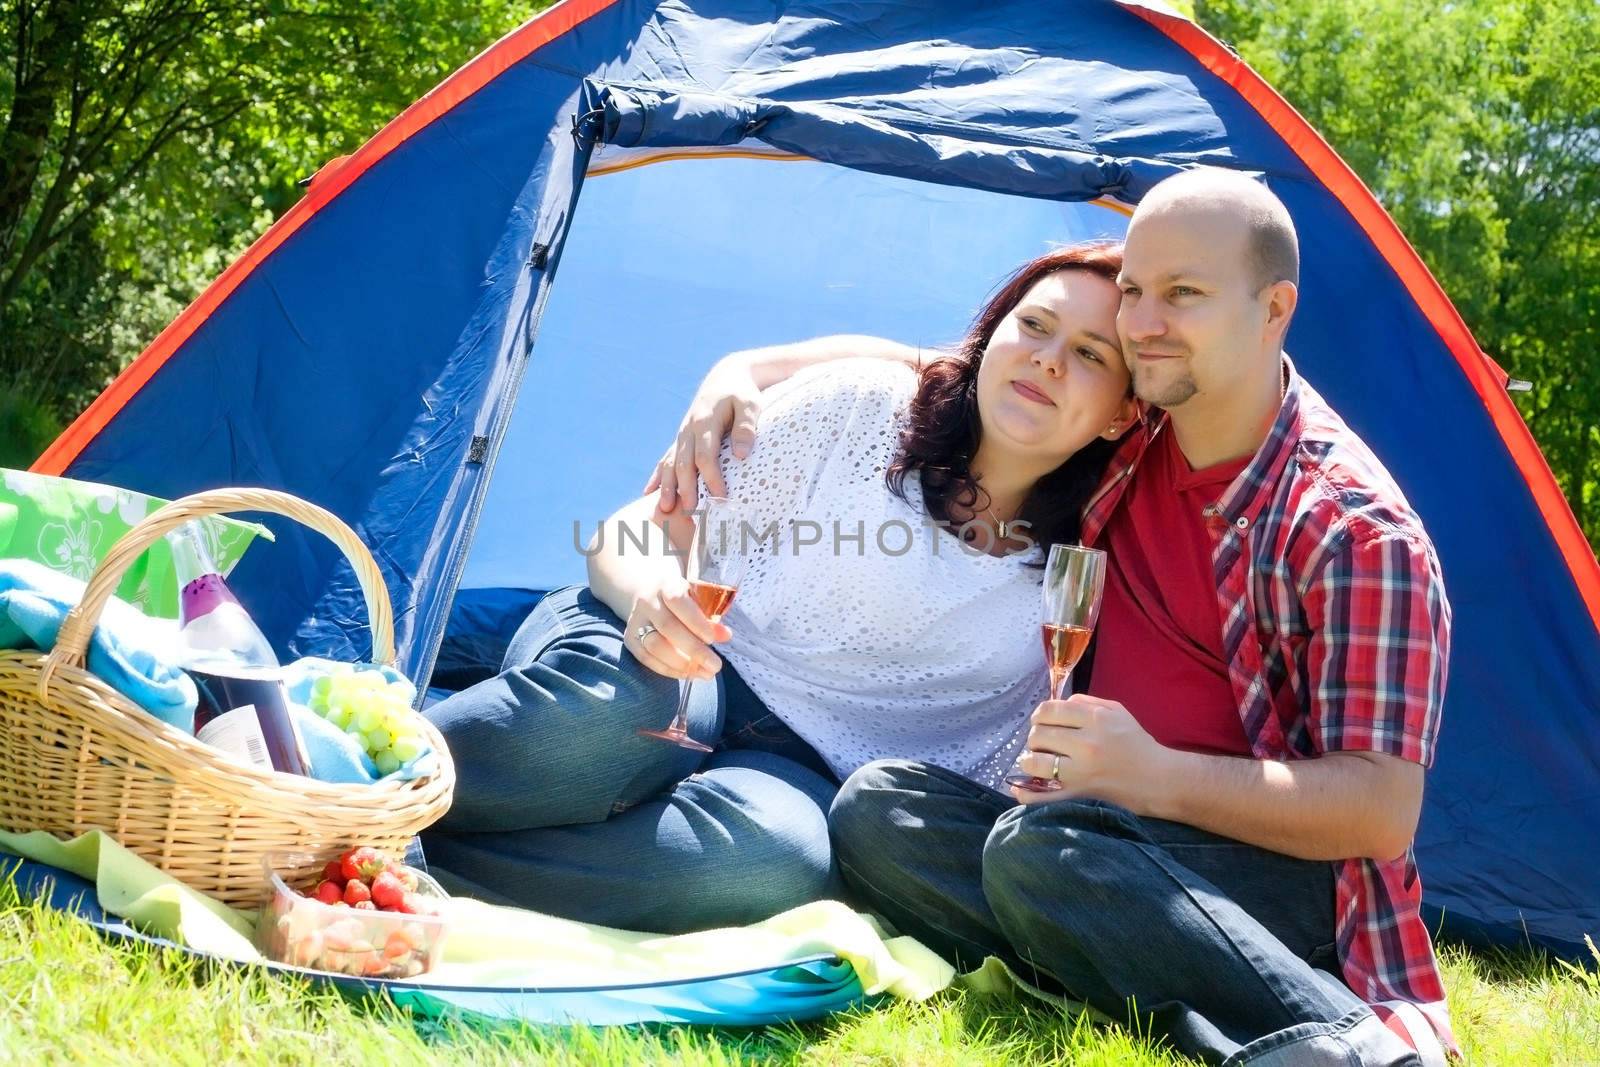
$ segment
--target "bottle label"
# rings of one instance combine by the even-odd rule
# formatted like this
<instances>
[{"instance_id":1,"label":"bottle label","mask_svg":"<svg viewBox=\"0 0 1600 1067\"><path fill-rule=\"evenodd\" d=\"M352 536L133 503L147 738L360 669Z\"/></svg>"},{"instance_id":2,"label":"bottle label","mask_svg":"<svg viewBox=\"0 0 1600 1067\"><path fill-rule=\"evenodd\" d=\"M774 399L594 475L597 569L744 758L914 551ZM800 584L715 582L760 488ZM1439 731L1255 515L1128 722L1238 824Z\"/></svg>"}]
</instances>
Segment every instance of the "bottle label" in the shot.
<instances>
[{"instance_id":1,"label":"bottle label","mask_svg":"<svg viewBox=\"0 0 1600 1067\"><path fill-rule=\"evenodd\" d=\"M196 734L196 739L229 754L246 763L268 771L273 769L265 738L254 705L245 705L217 716Z\"/></svg>"}]
</instances>

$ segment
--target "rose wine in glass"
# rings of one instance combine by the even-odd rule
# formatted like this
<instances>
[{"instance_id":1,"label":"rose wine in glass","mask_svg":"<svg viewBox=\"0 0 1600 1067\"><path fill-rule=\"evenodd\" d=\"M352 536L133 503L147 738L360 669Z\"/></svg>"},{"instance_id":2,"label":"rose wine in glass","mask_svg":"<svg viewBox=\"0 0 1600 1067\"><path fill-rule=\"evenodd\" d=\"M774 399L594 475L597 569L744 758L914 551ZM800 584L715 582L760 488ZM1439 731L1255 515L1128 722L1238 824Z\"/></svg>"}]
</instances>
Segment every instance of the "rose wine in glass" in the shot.
<instances>
[{"instance_id":1,"label":"rose wine in glass","mask_svg":"<svg viewBox=\"0 0 1600 1067\"><path fill-rule=\"evenodd\" d=\"M1070 691L1071 673L1087 648L1098 618L1104 588L1106 556L1103 550L1058 544L1051 546L1045 569L1043 584L1043 616L1041 632L1050 684L1050 700L1064 699ZM1059 779L1035 776L1018 769L1005 777L1006 784L1038 792L1053 792L1063 788Z\"/></svg>"},{"instance_id":2,"label":"rose wine in glass","mask_svg":"<svg viewBox=\"0 0 1600 1067\"><path fill-rule=\"evenodd\" d=\"M730 606L737 592L736 587L705 581L690 581L689 586L690 595L705 614L717 622Z\"/></svg>"},{"instance_id":3,"label":"rose wine in glass","mask_svg":"<svg viewBox=\"0 0 1600 1067\"><path fill-rule=\"evenodd\" d=\"M1043 623L1041 630L1050 678L1050 690L1052 699L1061 699L1064 694L1058 695L1089 644L1093 630L1087 627L1063 624Z\"/></svg>"},{"instance_id":4,"label":"rose wine in glass","mask_svg":"<svg viewBox=\"0 0 1600 1067\"><path fill-rule=\"evenodd\" d=\"M700 511L685 564L690 596L711 621L719 622L733 602L748 559L744 549L745 514L741 504L726 498L710 497ZM713 747L689 736L687 710L693 678L681 680L677 713L666 727L655 730L640 729L638 733L697 751L710 753Z\"/></svg>"}]
</instances>

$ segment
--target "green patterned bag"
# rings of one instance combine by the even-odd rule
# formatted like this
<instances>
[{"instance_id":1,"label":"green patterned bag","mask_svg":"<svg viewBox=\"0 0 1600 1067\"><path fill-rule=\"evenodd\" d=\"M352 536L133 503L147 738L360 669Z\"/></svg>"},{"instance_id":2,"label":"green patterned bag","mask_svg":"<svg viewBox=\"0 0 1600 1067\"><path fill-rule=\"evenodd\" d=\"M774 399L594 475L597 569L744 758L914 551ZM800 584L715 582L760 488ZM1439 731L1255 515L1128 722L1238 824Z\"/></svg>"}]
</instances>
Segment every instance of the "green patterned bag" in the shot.
<instances>
[{"instance_id":1,"label":"green patterned bag","mask_svg":"<svg viewBox=\"0 0 1600 1067\"><path fill-rule=\"evenodd\" d=\"M0 468L0 557L29 559L81 580L87 580L112 546L134 525L168 501L111 486ZM153 618L177 618L178 594L170 553L164 538L152 547L128 570L116 594ZM198 519L219 572L227 576L257 535L272 536L263 526L220 517Z\"/></svg>"}]
</instances>

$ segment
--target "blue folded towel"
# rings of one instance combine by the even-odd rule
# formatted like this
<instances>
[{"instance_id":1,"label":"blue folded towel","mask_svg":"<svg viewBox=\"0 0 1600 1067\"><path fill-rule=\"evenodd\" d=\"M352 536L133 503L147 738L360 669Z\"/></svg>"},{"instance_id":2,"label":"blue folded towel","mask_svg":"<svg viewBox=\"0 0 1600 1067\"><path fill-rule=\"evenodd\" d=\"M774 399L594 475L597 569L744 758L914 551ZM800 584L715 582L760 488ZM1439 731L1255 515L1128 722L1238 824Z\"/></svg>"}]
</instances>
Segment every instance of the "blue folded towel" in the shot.
<instances>
[{"instance_id":1,"label":"blue folded towel","mask_svg":"<svg viewBox=\"0 0 1600 1067\"><path fill-rule=\"evenodd\" d=\"M150 619L125 602L113 597L107 604L92 637L87 654L87 669L157 718L191 734L198 695L193 682L177 665L176 629L173 623ZM82 600L86 583L24 559L0 559L0 649L34 649L47 652L54 647L59 629L68 612Z\"/></svg>"},{"instance_id":2,"label":"blue folded towel","mask_svg":"<svg viewBox=\"0 0 1600 1067\"><path fill-rule=\"evenodd\" d=\"M352 736L316 714L306 706L290 701L290 711L310 765L309 775L321 781L339 784L372 783L379 779L376 766L360 743Z\"/></svg>"}]
</instances>

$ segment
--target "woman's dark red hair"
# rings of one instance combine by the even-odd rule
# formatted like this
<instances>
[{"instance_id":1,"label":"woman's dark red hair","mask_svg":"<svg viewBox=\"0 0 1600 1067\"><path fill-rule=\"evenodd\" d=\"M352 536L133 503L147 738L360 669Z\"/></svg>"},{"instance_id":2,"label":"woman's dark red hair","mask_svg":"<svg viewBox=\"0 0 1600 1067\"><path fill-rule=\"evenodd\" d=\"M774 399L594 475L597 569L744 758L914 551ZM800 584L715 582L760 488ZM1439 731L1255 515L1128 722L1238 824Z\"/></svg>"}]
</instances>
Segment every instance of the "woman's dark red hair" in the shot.
<instances>
[{"instance_id":1,"label":"woman's dark red hair","mask_svg":"<svg viewBox=\"0 0 1600 1067\"><path fill-rule=\"evenodd\" d=\"M976 386L982 355L999 324L1038 280L1062 270L1082 270L1115 283L1122 261L1122 245L1113 241L1077 244L1042 255L1019 268L980 311L956 351L925 366L899 442L899 453L888 469L886 479L891 490L905 500L904 479L912 471L920 472L925 508L934 519L953 522L951 505L981 517L989 499L970 472L970 464L982 434ZM1077 542L1082 510L1097 487L1116 444L1098 437L1036 483L1016 517L1032 524L1028 536L1041 545Z\"/></svg>"}]
</instances>

